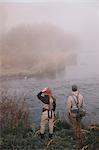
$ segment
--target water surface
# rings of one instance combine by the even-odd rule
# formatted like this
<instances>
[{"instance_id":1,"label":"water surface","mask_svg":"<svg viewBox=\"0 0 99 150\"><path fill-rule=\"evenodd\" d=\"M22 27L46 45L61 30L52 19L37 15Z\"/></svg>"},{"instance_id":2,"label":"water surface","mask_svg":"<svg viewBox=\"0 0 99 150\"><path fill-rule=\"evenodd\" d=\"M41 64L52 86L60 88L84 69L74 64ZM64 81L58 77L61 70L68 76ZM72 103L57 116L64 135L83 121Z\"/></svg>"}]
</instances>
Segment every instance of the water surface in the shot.
<instances>
[{"instance_id":1,"label":"water surface","mask_svg":"<svg viewBox=\"0 0 99 150\"><path fill-rule=\"evenodd\" d=\"M1 84L0 89L1 89L0 91L7 91L7 94L11 96L16 96L17 99L23 99L25 96L25 99L29 106L30 112L30 116L32 124L33 123L38 124L40 120L40 116L42 108L42 102L36 98L38 97L36 96L41 89L48 86L52 89L54 97L56 98L57 105L56 112L58 112L66 117L66 104L67 98L71 91L71 85L73 84L77 84L81 93L84 96L86 105L87 113L86 117L84 118L83 122L87 124L94 123L99 123L99 80L98 78L94 78L76 79L63 79L65 78L50 79L46 78L42 79L38 79L25 77L21 78L20 77L16 78L1 78L0 81Z\"/></svg>"}]
</instances>

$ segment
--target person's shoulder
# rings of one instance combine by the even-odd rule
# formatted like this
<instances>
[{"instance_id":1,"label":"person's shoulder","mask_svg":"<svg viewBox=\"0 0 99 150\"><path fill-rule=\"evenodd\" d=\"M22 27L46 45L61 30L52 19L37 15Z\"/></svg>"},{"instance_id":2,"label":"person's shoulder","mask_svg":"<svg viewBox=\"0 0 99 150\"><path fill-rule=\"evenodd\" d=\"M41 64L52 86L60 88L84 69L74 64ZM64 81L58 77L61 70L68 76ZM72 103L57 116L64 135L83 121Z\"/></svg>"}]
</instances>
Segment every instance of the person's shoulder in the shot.
<instances>
[{"instance_id":1,"label":"person's shoulder","mask_svg":"<svg viewBox=\"0 0 99 150\"><path fill-rule=\"evenodd\" d=\"M79 94L79 97L82 98L83 98L83 96L80 92Z\"/></svg>"},{"instance_id":2,"label":"person's shoulder","mask_svg":"<svg viewBox=\"0 0 99 150\"><path fill-rule=\"evenodd\" d=\"M68 100L71 100L72 98L72 94L69 94L68 96Z\"/></svg>"}]
</instances>

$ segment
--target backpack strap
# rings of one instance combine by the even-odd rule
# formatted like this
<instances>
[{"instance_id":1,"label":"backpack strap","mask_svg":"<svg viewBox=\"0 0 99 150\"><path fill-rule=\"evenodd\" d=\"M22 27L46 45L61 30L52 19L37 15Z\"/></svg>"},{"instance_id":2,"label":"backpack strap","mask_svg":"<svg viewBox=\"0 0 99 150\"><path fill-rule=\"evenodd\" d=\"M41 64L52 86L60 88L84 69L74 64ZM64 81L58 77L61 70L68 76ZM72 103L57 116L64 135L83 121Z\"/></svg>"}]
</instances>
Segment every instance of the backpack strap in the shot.
<instances>
[{"instance_id":1,"label":"backpack strap","mask_svg":"<svg viewBox=\"0 0 99 150\"><path fill-rule=\"evenodd\" d=\"M74 95L73 97L73 94L72 97L73 98L76 105L79 110L78 104L79 104L78 96L79 94L77 96ZM74 97L74 96L75 96L76 97L77 101L76 103L76 101Z\"/></svg>"}]
</instances>

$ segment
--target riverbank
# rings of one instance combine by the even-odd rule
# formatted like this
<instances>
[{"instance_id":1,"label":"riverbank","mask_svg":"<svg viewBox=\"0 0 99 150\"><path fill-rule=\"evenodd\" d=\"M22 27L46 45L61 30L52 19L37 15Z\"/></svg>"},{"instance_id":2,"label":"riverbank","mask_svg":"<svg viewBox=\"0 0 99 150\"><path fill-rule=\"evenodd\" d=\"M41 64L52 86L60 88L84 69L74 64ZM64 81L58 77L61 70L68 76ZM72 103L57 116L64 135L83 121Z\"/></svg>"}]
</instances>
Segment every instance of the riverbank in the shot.
<instances>
[{"instance_id":1,"label":"riverbank","mask_svg":"<svg viewBox=\"0 0 99 150\"><path fill-rule=\"evenodd\" d=\"M49 139L48 136L48 128L46 128L45 137L42 141L40 138L40 133L39 128L35 126L36 125L30 123L29 112L28 106L25 102L24 100L19 103L14 99L9 98L5 96L3 96L1 100L0 98L0 113L1 111L0 118L0 128L1 126L0 135L0 148L3 150L12 150L10 149L17 150L58 150L56 149L63 150L76 150L77 148L80 150L98 150L99 144L99 138L98 140L99 134L99 125L91 125L88 127L86 128L82 123L82 138L80 141L74 139L73 133L69 125L64 117L60 118L59 114L56 115L54 130L53 139Z\"/></svg>"}]
</instances>

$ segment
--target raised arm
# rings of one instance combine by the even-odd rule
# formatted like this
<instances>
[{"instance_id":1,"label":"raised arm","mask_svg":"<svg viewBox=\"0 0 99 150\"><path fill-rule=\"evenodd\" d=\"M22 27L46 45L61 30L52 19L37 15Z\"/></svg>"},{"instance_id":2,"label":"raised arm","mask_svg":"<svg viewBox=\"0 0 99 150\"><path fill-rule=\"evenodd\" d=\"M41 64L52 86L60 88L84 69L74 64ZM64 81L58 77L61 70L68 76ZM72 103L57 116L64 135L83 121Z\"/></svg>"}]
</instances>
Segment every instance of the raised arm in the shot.
<instances>
[{"instance_id":1,"label":"raised arm","mask_svg":"<svg viewBox=\"0 0 99 150\"><path fill-rule=\"evenodd\" d=\"M49 102L49 100L47 96L46 97L41 95L44 93L41 91L37 94L38 99L42 101L43 103L48 104Z\"/></svg>"}]
</instances>

